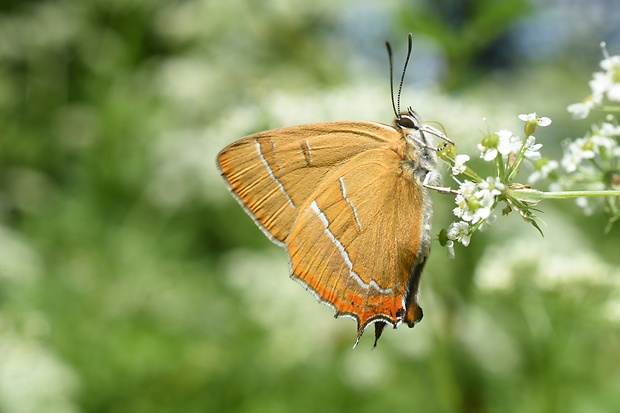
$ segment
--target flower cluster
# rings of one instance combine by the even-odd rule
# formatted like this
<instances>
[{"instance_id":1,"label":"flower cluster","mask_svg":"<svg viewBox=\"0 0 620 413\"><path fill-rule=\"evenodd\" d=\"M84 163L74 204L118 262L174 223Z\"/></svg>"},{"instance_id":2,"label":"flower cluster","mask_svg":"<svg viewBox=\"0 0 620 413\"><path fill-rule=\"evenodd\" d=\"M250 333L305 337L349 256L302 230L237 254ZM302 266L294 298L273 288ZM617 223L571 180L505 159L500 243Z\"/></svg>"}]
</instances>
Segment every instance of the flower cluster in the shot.
<instances>
[{"instance_id":1,"label":"flower cluster","mask_svg":"<svg viewBox=\"0 0 620 413\"><path fill-rule=\"evenodd\" d=\"M501 201L507 202L505 213L515 210L523 217L537 227L536 219L531 210L532 204L516 198L512 181L524 160L534 163L543 160L539 152L542 145L537 143L533 134L537 126L546 126L551 123L551 119L532 114L518 116L525 122L525 139L505 129L484 136L478 147L482 159L493 165L493 174L483 179L465 164L471 159L466 155L456 155L453 147L439 152L439 156L451 166L452 177L459 185L458 190L454 190L456 207L452 210L458 220L450 224L446 230L442 230L439 237L442 245L447 246L450 257L454 255L454 246L456 241L467 247L472 235L478 229L482 230L494 221L495 216L492 212Z\"/></svg>"},{"instance_id":2,"label":"flower cluster","mask_svg":"<svg viewBox=\"0 0 620 413\"><path fill-rule=\"evenodd\" d=\"M551 177L556 177L555 172L560 165L558 161L546 158L542 158L533 164L535 169L528 179L528 184L533 184L537 182Z\"/></svg>"},{"instance_id":3,"label":"flower cluster","mask_svg":"<svg viewBox=\"0 0 620 413\"><path fill-rule=\"evenodd\" d=\"M504 184L499 181L499 178L488 177L485 181L477 183L467 180L461 183L457 194L455 200L457 207L453 209L454 215L464 221L475 224L490 217L492 210L496 203L496 199L502 192L505 188Z\"/></svg>"},{"instance_id":4,"label":"flower cluster","mask_svg":"<svg viewBox=\"0 0 620 413\"><path fill-rule=\"evenodd\" d=\"M595 72L592 79L589 84L592 93L581 102L568 106L568 111L572 113L574 118L583 119L587 117L592 109L597 108L601 108L606 102L620 102L620 55L610 56L609 55L603 42L601 46L603 50L604 58L600 63L600 67L604 70L601 72Z\"/></svg>"},{"instance_id":5,"label":"flower cluster","mask_svg":"<svg viewBox=\"0 0 620 413\"><path fill-rule=\"evenodd\" d=\"M620 127L614 117L608 116L606 121L592 126L590 131L583 137L565 141L564 155L560 162L561 167L565 173L558 176L553 184L557 190L570 190L593 191L620 190ZM603 204L603 208L610 214L610 224L620 218L620 197L608 197L596 199L579 197L576 202L583 209L586 214L591 214L597 205Z\"/></svg>"},{"instance_id":6,"label":"flower cluster","mask_svg":"<svg viewBox=\"0 0 620 413\"><path fill-rule=\"evenodd\" d=\"M575 172L579 169L581 171L591 171L594 169L610 169L617 163L620 156L620 147L616 139L620 136L620 126L609 122L604 122L599 126L593 126L592 131L584 137L576 139L573 141L567 141L564 155L561 162L562 167L569 173ZM612 118L609 118L610 121L616 121Z\"/></svg>"},{"instance_id":7,"label":"flower cluster","mask_svg":"<svg viewBox=\"0 0 620 413\"><path fill-rule=\"evenodd\" d=\"M594 124L585 136L564 142L564 154L560 161L541 159L535 166L535 170L528 180L532 183L548 178L554 191L582 191L584 196L579 196L576 200L578 205L583 208L586 214L591 214L597 205L603 205L603 209L610 215L610 225L620 218L620 198L606 191L620 191L620 127L617 120L609 113L604 121ZM610 56L602 44L604 57L600 64L603 71L594 73L589 85L593 93L582 102L568 106L567 110L577 118L587 118L593 108L605 112L620 111L620 94L620 55Z\"/></svg>"},{"instance_id":8,"label":"flower cluster","mask_svg":"<svg viewBox=\"0 0 620 413\"><path fill-rule=\"evenodd\" d=\"M608 114L604 121L594 125L585 136L564 142L564 155L559 161L542 157L539 151L542 145L536 142L534 135L537 127L551 125L551 119L531 113L519 115L519 119L525 122L525 139L505 129L485 135L477 146L481 158L493 166L493 173L484 179L468 166L469 156L456 154L456 148L447 144L438 154L451 168L452 176L459 186L457 190L438 188L443 191L454 194L456 206L452 211L458 219L439 233L440 244L447 246L449 254L453 257L455 242L468 246L473 232L486 228L495 218L493 211L500 202L505 202L504 214L514 211L540 231L534 207L543 199L574 198L587 214L593 212L597 204L603 204L605 212L610 216L608 230L614 222L620 220L620 126L615 118ZM620 55L610 56L602 44L604 57L600 64L603 72L595 72L589 84L592 93L583 102L571 105L567 109L577 118L586 118L593 109L620 113L620 93ZM526 185L513 182L524 161L532 164L533 170ZM529 185L547 179L553 191L545 192L534 189Z\"/></svg>"}]
</instances>

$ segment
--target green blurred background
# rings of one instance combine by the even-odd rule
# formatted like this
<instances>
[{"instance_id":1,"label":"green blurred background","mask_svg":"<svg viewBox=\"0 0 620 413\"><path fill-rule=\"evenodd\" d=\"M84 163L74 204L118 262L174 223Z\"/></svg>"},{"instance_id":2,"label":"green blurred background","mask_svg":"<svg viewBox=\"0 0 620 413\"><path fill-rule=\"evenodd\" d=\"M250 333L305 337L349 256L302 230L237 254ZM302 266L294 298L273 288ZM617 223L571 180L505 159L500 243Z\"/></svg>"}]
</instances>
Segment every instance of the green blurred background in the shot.
<instances>
[{"instance_id":1,"label":"green blurred background","mask_svg":"<svg viewBox=\"0 0 620 413\"><path fill-rule=\"evenodd\" d=\"M620 10L615 0L346 1L316 0L89 0L27 1L3 0L0 15L0 413L53 412L380 412L607 412L620 410L620 232L618 225L606 235L604 215L586 216L570 201L542 204L545 238L515 216L500 217L492 229L475 236L470 247L457 249L454 261L436 244L420 288L425 318L415 329L386 330L378 348L372 352L372 330L354 351L355 325L350 319L333 320L332 311L288 278L286 254L268 241L227 192L215 167L215 155L227 143L258 130L315 121L356 118L391 123L385 39L394 45L397 69L403 65L407 32L414 33L414 52L402 103L413 106L423 118L441 122L462 151L475 156L475 145L487 128L522 130L516 114L534 112L553 118L554 124L536 134L546 156L559 157L562 139L583 136L591 121L572 121L564 108L588 95L587 83L602 57L598 42L606 40L611 54L620 53ZM452 199L434 193L436 231L451 222Z\"/></svg>"}]
</instances>

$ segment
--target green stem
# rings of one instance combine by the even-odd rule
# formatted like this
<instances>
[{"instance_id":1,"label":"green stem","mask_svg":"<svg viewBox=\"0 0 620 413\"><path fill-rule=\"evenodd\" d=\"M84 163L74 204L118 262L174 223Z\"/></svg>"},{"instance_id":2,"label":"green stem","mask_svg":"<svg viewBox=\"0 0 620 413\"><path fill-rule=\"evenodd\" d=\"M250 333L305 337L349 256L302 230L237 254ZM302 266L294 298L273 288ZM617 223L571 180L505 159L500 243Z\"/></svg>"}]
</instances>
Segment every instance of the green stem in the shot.
<instances>
[{"instance_id":1,"label":"green stem","mask_svg":"<svg viewBox=\"0 0 620 413\"><path fill-rule=\"evenodd\" d=\"M547 192L543 192L543 199L562 199L566 198L589 197L607 197L620 196L620 191L616 190L602 190L598 191L569 191Z\"/></svg>"},{"instance_id":2,"label":"green stem","mask_svg":"<svg viewBox=\"0 0 620 413\"><path fill-rule=\"evenodd\" d=\"M599 109L603 111L614 112L620 112L620 106L603 106L599 108Z\"/></svg>"},{"instance_id":3,"label":"green stem","mask_svg":"<svg viewBox=\"0 0 620 413\"><path fill-rule=\"evenodd\" d=\"M522 189L509 189L510 195L518 199L525 201L530 201L537 202L544 199L564 199L582 197L620 197L620 190L581 191L568 191L546 192L536 190L528 188L524 188Z\"/></svg>"},{"instance_id":4,"label":"green stem","mask_svg":"<svg viewBox=\"0 0 620 413\"><path fill-rule=\"evenodd\" d=\"M515 159L513 165L509 168L509 172L507 177L506 178L505 182L511 182L514 177L519 169L522 162L525 156L525 153L527 149L526 145L527 141L528 140L525 140L522 145L522 146Z\"/></svg>"},{"instance_id":5,"label":"green stem","mask_svg":"<svg viewBox=\"0 0 620 413\"><path fill-rule=\"evenodd\" d=\"M502 182L505 182L505 168L502 155L498 153L497 157L496 158L496 176L498 176Z\"/></svg>"}]
</instances>

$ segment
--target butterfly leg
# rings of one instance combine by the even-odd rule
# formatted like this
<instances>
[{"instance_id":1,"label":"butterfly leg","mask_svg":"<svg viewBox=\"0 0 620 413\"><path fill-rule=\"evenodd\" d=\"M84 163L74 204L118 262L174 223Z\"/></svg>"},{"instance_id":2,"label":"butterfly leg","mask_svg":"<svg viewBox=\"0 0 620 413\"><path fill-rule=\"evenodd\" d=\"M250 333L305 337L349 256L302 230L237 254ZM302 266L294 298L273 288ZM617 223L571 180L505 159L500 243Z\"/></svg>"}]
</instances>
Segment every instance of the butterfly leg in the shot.
<instances>
[{"instance_id":1,"label":"butterfly leg","mask_svg":"<svg viewBox=\"0 0 620 413\"><path fill-rule=\"evenodd\" d=\"M426 125L422 125L419 129L423 132L426 132L435 136L439 138L452 145L454 145L454 142L450 139L443 133L436 129L430 126Z\"/></svg>"},{"instance_id":2,"label":"butterfly leg","mask_svg":"<svg viewBox=\"0 0 620 413\"><path fill-rule=\"evenodd\" d=\"M458 193L457 191L449 187L442 187L430 185L424 185L425 188L436 191L443 194L452 195L457 195Z\"/></svg>"},{"instance_id":3,"label":"butterfly leg","mask_svg":"<svg viewBox=\"0 0 620 413\"><path fill-rule=\"evenodd\" d=\"M425 149L428 149L432 151L437 152L438 150L439 149L434 147L430 145L429 145L423 140L420 137L416 135L414 136L413 137L413 141L421 147Z\"/></svg>"},{"instance_id":4,"label":"butterfly leg","mask_svg":"<svg viewBox=\"0 0 620 413\"><path fill-rule=\"evenodd\" d=\"M437 185L440 181L440 177L438 171L430 171L425 177L422 185L428 189L434 190L440 193L453 195L457 195L458 193L457 191L449 187L442 187Z\"/></svg>"}]
</instances>

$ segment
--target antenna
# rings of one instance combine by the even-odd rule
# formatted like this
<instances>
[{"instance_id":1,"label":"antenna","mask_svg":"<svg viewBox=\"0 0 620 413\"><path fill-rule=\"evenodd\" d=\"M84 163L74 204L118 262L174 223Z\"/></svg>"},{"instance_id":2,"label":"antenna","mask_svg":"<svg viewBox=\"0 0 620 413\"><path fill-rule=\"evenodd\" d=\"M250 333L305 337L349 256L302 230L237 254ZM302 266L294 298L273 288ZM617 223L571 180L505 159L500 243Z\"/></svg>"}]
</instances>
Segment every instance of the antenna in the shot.
<instances>
[{"instance_id":1,"label":"antenna","mask_svg":"<svg viewBox=\"0 0 620 413\"><path fill-rule=\"evenodd\" d=\"M386 45L388 52L389 61L390 69L390 88L392 104L394 113L396 118L400 118L400 99L405 76L405 75L412 50L412 35L413 34L409 33L408 38L408 50L405 62L398 89L397 99L395 102L394 96L393 65L393 52L390 43L386 41Z\"/></svg>"},{"instance_id":2,"label":"antenna","mask_svg":"<svg viewBox=\"0 0 620 413\"><path fill-rule=\"evenodd\" d=\"M399 115L400 113L400 99L406 71L410 58L410 57L412 50L412 35L413 34L409 33L408 38L408 50L400 82L398 91L397 100L398 105L397 107Z\"/></svg>"},{"instance_id":3,"label":"antenna","mask_svg":"<svg viewBox=\"0 0 620 413\"><path fill-rule=\"evenodd\" d=\"M394 96L393 77L393 54L391 46L389 42L390 41L386 41L386 45L388 53L390 72L390 84L391 100L395 117L398 118L400 116L395 104Z\"/></svg>"}]
</instances>

